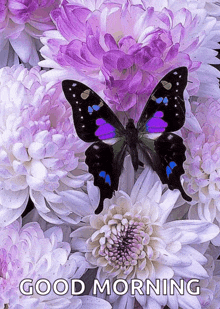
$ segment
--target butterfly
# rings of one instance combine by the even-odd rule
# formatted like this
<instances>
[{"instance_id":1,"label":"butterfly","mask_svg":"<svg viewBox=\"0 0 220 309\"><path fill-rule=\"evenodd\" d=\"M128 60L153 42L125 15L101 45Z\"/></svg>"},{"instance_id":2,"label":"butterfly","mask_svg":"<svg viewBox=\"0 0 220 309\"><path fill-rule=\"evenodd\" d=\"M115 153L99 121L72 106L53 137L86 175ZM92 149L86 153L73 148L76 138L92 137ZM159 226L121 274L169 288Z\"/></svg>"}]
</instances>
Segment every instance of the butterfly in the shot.
<instances>
[{"instance_id":1,"label":"butterfly","mask_svg":"<svg viewBox=\"0 0 220 309\"><path fill-rule=\"evenodd\" d=\"M147 162L157 173L163 183L168 185L170 190L179 189L183 198L188 201L192 200L184 191L180 181L180 176L184 174L183 163L186 159L185 154L186 147L184 146L182 138L172 132L180 129L183 125L185 121L185 105L183 95L187 82L187 76L188 72L186 67L180 67L171 71L162 78L153 91L148 100L138 121L136 127L133 119L129 119L125 128L121 123L114 113L97 93L84 84L74 80L63 80L62 85L63 91L73 110L73 118L76 131L80 139L86 142L94 142L85 152L86 158L85 162L88 165L89 171L94 177L94 185L99 187L100 191L100 201L95 213L97 214L101 212L103 208L103 202L105 198L111 198L115 190L117 190L125 156L127 151L130 153L131 158L134 169L137 170L139 165L143 167L143 163L139 160L138 151L141 152Z\"/></svg>"}]
</instances>

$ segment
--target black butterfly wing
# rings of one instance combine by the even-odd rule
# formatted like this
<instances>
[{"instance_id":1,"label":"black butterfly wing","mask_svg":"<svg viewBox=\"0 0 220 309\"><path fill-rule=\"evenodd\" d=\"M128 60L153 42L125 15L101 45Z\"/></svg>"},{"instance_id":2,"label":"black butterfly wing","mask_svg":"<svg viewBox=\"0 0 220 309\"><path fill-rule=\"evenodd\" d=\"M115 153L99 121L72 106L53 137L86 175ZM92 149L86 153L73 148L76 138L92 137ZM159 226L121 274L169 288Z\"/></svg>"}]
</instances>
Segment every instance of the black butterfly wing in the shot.
<instances>
[{"instance_id":1,"label":"black butterfly wing","mask_svg":"<svg viewBox=\"0 0 220 309\"><path fill-rule=\"evenodd\" d=\"M123 135L125 130L121 123L104 101L91 89L87 86L77 81L71 80L64 80L62 83L63 91L67 100L71 104L73 111L73 116L75 128L78 135L83 141L88 142L92 142L105 140L117 137Z\"/></svg>"},{"instance_id":2,"label":"black butterfly wing","mask_svg":"<svg viewBox=\"0 0 220 309\"><path fill-rule=\"evenodd\" d=\"M103 208L103 202L105 198L111 198L114 191L118 189L119 178L123 167L123 163L126 150L125 135L125 129L109 107L106 104L94 91L87 86L77 81L71 80L64 80L62 83L63 91L67 100L72 105L74 124L78 135L84 142L95 142L85 151L86 159L85 161L89 168L89 172L94 176L94 185L98 186L100 190L100 201L95 213L97 214L101 212ZM108 139L113 139L116 138L115 143L113 146L106 144ZM101 142L106 140L106 143Z\"/></svg>"},{"instance_id":3,"label":"black butterfly wing","mask_svg":"<svg viewBox=\"0 0 220 309\"><path fill-rule=\"evenodd\" d=\"M184 191L180 181L180 175L184 174L183 163L186 159L185 154L186 147L184 146L183 141L181 137L173 133L164 133L156 139L153 147L146 138L142 138L139 145L143 154L148 162L157 173L161 180L163 184L168 184L169 189L173 190L178 188L181 193L183 198L188 201L192 200Z\"/></svg>"},{"instance_id":4,"label":"black butterfly wing","mask_svg":"<svg viewBox=\"0 0 220 309\"><path fill-rule=\"evenodd\" d=\"M186 67L180 67L171 71L163 77L161 81L157 85L151 95L142 113L137 125L139 132L146 133L155 133L170 132L178 130L182 127L185 121L185 105L183 95L183 93L187 83L187 72L188 72Z\"/></svg>"},{"instance_id":5,"label":"black butterfly wing","mask_svg":"<svg viewBox=\"0 0 220 309\"><path fill-rule=\"evenodd\" d=\"M179 189L184 199L191 202L191 199L183 190L180 180L180 176L184 174L183 163L186 159L185 154L186 147L185 149L182 138L170 132L175 131L181 128L185 121L185 106L183 93L187 83L187 67L179 67L166 74L155 88L148 101L143 111L137 126L139 133L139 146L147 161L157 173L163 183L168 184L169 189Z\"/></svg>"},{"instance_id":6,"label":"black butterfly wing","mask_svg":"<svg viewBox=\"0 0 220 309\"><path fill-rule=\"evenodd\" d=\"M111 146L102 142L97 142L92 144L85 152L86 156L86 161L85 161L89 168L89 172L94 176L94 185L100 187L100 199L99 204L95 212L97 214L101 212L103 208L103 202L105 198L111 198L114 191L118 189L119 178L122 170L123 166L124 157L126 152L126 144L124 138Z\"/></svg>"},{"instance_id":7,"label":"black butterfly wing","mask_svg":"<svg viewBox=\"0 0 220 309\"><path fill-rule=\"evenodd\" d=\"M162 182L168 184L169 189L173 190L178 188L181 193L183 198L188 201L190 201L193 199L187 195L183 189L180 180L180 175L184 174L183 163L186 159L185 154L186 148L181 137L173 133L165 133L155 140L155 150L160 159L161 163L160 169L158 168L157 172Z\"/></svg>"}]
</instances>

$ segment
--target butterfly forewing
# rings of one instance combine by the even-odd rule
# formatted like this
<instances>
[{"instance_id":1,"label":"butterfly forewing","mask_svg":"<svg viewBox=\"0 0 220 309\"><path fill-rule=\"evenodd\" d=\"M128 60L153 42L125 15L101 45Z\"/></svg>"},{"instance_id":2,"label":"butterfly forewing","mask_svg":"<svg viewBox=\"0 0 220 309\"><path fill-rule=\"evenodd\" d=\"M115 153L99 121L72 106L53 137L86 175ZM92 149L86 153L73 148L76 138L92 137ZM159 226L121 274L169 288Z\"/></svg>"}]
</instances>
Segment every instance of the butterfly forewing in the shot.
<instances>
[{"instance_id":1,"label":"butterfly forewing","mask_svg":"<svg viewBox=\"0 0 220 309\"><path fill-rule=\"evenodd\" d=\"M95 92L85 85L77 81L71 80L66 80L62 82L63 90L66 98L71 105L73 110L73 116L75 128L78 135L83 141L88 142L92 142L114 138L120 136L124 134L124 128L118 119L107 105Z\"/></svg>"},{"instance_id":2,"label":"butterfly forewing","mask_svg":"<svg viewBox=\"0 0 220 309\"><path fill-rule=\"evenodd\" d=\"M155 133L170 132L178 130L182 127L185 121L185 105L183 95L183 93L187 83L187 67L180 67L173 70L163 77L161 81L157 85L151 95L142 113L137 125L138 131L144 133Z\"/></svg>"}]
</instances>

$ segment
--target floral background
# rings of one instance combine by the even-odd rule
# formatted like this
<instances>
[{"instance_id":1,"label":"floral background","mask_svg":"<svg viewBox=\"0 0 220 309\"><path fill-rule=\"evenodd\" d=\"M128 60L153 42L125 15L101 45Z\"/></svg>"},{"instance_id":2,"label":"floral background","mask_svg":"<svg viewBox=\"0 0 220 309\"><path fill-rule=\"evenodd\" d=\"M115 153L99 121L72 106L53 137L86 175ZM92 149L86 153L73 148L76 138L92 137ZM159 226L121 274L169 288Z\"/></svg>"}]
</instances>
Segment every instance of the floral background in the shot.
<instances>
[{"instance_id":1,"label":"floral background","mask_svg":"<svg viewBox=\"0 0 220 309\"><path fill-rule=\"evenodd\" d=\"M0 7L0 309L71 309L97 309L101 308L126 309L183 309L220 308L220 107L220 61L218 56L220 37L220 3L214 0L202 1L176 0L62 0L0 0ZM183 200L178 190L169 190L167 186L162 184L157 175L148 165L134 173L129 155L125 159L118 190L112 198L104 201L104 210L98 215L93 214L99 202L99 189L94 186L92 177L85 162L85 151L89 145L78 138L73 123L72 110L62 91L61 82L65 79L73 79L85 83L100 95L125 125L124 112L137 121L152 91L160 79L168 72L180 66L188 67L188 81L184 96L186 108L186 119L183 128L177 132L183 139L187 149L182 182L184 189L193 199L190 203ZM124 295L100 293L94 297L90 289L95 278L101 283L107 278L112 283L120 277L130 283L133 278L155 282L156 279L200 279L201 294L197 297L189 294L157 295L153 292L149 295L132 295L130 290ZM42 297L35 292L27 296L21 294L19 284L23 278L30 278L35 282L42 277L53 282L61 277L69 282L72 278L84 280L87 289L83 295L73 296L69 292L61 297L52 292Z\"/></svg>"}]
</instances>

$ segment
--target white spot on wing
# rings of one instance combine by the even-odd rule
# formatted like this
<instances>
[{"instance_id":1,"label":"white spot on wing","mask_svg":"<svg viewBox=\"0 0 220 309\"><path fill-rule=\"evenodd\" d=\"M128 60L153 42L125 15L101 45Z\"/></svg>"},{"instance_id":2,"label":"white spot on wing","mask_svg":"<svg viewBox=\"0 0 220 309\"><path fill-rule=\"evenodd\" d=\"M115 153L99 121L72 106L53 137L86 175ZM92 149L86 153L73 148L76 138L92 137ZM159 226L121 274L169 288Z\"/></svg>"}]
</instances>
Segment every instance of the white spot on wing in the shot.
<instances>
[{"instance_id":1,"label":"white spot on wing","mask_svg":"<svg viewBox=\"0 0 220 309\"><path fill-rule=\"evenodd\" d=\"M161 136L162 133L147 133L143 135L144 137L149 139L154 140L158 138L160 136Z\"/></svg>"},{"instance_id":2,"label":"white spot on wing","mask_svg":"<svg viewBox=\"0 0 220 309\"><path fill-rule=\"evenodd\" d=\"M109 145L113 145L120 139L116 137L117 138L114 138L106 140L102 140L103 143L104 141L104 143Z\"/></svg>"},{"instance_id":3,"label":"white spot on wing","mask_svg":"<svg viewBox=\"0 0 220 309\"><path fill-rule=\"evenodd\" d=\"M73 83L72 86L73 87L77 86L77 84L75 83Z\"/></svg>"}]
</instances>

